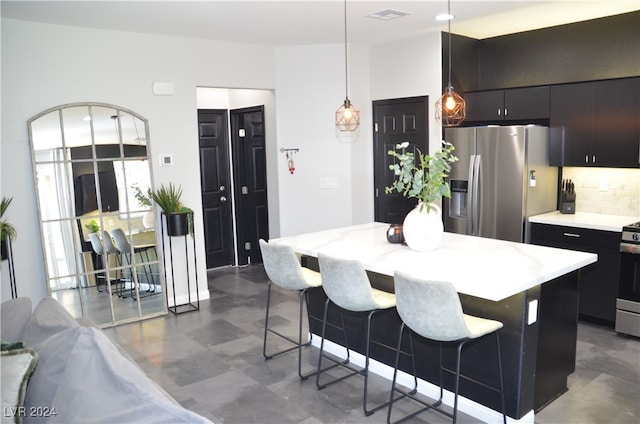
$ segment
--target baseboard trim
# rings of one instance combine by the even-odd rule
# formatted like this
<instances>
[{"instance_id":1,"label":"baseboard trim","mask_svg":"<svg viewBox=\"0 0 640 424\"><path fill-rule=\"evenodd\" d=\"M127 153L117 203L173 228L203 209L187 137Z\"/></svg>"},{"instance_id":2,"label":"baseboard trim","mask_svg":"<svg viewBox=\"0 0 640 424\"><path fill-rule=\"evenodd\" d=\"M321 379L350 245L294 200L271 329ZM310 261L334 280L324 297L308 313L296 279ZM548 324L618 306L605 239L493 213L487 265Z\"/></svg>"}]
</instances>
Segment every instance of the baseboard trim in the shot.
<instances>
[{"instance_id":1,"label":"baseboard trim","mask_svg":"<svg viewBox=\"0 0 640 424\"><path fill-rule=\"evenodd\" d=\"M458 397L458 410L487 423L498 422L502 422L502 413L494 410L462 396ZM392 380L394 369L390 366L370 358L369 365L369 371L390 381ZM439 396L440 390L438 386L418 378L418 393L436 400ZM346 349L342 346L326 339L324 345L324 350L329 353L340 358L346 359ZM532 409L520 419L517 420L507 416L507 423L512 424L534 424L534 419L535 415ZM408 388L413 387L413 377L405 372L399 371L395 382ZM352 350L350 352L350 362L359 367L363 367L365 362L365 356ZM443 404L453 407L454 393L444 389ZM311 340L311 345L319 349L320 345L321 337L314 334Z\"/></svg>"}]
</instances>

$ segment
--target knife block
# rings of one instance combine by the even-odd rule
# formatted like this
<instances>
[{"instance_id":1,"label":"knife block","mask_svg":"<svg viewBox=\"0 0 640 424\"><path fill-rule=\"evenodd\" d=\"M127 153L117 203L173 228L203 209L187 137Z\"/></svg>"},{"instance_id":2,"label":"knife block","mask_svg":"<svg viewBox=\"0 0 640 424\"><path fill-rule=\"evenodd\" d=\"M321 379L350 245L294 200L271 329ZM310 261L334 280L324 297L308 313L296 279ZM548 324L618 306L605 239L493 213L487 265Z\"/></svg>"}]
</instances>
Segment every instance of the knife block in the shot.
<instances>
[{"instance_id":1,"label":"knife block","mask_svg":"<svg viewBox=\"0 0 640 424\"><path fill-rule=\"evenodd\" d=\"M561 205L560 213L565 214L575 214L575 202L562 202Z\"/></svg>"}]
</instances>

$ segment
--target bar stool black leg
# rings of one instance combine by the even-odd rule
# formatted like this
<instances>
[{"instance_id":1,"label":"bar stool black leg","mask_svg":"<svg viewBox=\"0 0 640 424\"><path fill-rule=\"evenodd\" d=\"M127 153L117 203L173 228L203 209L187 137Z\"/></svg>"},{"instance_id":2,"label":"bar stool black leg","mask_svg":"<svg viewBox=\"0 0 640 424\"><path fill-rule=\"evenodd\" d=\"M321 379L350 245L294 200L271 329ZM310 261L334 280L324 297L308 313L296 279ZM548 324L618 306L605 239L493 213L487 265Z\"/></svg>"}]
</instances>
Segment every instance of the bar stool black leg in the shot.
<instances>
[{"instance_id":1,"label":"bar stool black leg","mask_svg":"<svg viewBox=\"0 0 640 424\"><path fill-rule=\"evenodd\" d=\"M393 403L399 400L416 394L417 392L418 381L417 376L417 371L415 363L415 356L413 346L413 336L411 330L409 330L409 346L413 372L414 386L408 393L395 388L396 384L398 370L399 366L400 356L402 353L402 343L404 331L406 324L402 322L399 332L394 365L394 371L392 381L392 385L388 404L387 423L391 424L391 419ZM429 407L421 409L417 412L407 416L396 422L396 423L400 423L417 415ZM400 396L394 399L394 393L396 392L400 393Z\"/></svg>"},{"instance_id":2,"label":"bar stool black leg","mask_svg":"<svg viewBox=\"0 0 640 424\"><path fill-rule=\"evenodd\" d=\"M496 337L496 344L497 354L499 373L500 384L501 404L502 409L501 411L503 415L503 424L506 424L506 407L504 393L503 373L502 364L499 333L497 330L495 333Z\"/></svg>"}]
</instances>

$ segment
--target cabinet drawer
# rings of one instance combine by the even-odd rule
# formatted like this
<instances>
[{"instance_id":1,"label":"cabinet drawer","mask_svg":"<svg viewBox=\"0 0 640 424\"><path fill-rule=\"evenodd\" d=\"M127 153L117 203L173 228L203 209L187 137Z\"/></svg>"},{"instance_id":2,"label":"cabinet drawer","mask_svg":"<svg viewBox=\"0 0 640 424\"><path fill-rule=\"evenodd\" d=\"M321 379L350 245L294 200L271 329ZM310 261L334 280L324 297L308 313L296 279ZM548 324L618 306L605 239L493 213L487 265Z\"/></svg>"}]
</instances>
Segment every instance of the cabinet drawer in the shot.
<instances>
[{"instance_id":1,"label":"cabinet drawer","mask_svg":"<svg viewBox=\"0 0 640 424\"><path fill-rule=\"evenodd\" d=\"M531 223L531 240L543 240L565 244L574 244L584 246L590 246L609 249L618 250L621 239L621 233L617 232L562 226L546 224Z\"/></svg>"}]
</instances>

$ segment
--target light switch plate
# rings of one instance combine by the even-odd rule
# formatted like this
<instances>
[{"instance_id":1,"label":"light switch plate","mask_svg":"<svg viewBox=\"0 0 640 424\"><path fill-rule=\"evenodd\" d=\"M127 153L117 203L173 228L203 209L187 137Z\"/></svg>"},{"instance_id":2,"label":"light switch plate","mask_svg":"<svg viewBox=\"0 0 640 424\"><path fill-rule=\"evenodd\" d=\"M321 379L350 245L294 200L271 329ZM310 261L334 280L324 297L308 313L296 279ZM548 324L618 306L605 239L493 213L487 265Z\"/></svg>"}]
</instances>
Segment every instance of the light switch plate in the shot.
<instances>
[{"instance_id":1,"label":"light switch plate","mask_svg":"<svg viewBox=\"0 0 640 424\"><path fill-rule=\"evenodd\" d=\"M175 89L174 82L157 81L152 82L152 91L154 95L161 96L169 96L174 95Z\"/></svg>"},{"instance_id":2,"label":"light switch plate","mask_svg":"<svg viewBox=\"0 0 640 424\"><path fill-rule=\"evenodd\" d=\"M338 178L336 177L321 177L320 180L320 188L327 189L337 189L339 184Z\"/></svg>"},{"instance_id":3,"label":"light switch plate","mask_svg":"<svg viewBox=\"0 0 640 424\"><path fill-rule=\"evenodd\" d=\"M161 154L160 157L160 166L173 166L173 155L171 154Z\"/></svg>"}]
</instances>

